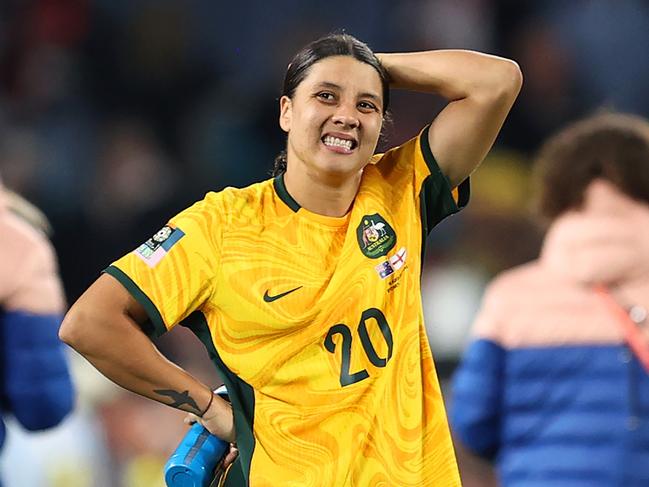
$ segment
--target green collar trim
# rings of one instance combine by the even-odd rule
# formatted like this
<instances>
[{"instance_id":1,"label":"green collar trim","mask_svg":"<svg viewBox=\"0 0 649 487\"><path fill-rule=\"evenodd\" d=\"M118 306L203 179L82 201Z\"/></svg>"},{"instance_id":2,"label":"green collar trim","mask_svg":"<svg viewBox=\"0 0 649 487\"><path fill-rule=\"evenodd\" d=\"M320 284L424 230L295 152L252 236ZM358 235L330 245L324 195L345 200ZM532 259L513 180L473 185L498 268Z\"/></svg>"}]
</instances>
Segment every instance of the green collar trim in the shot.
<instances>
[{"instance_id":1,"label":"green collar trim","mask_svg":"<svg viewBox=\"0 0 649 487\"><path fill-rule=\"evenodd\" d=\"M273 179L273 184L275 191L280 199L294 212L298 212L301 207L294 199L289 193L285 185L284 178L284 171Z\"/></svg>"}]
</instances>

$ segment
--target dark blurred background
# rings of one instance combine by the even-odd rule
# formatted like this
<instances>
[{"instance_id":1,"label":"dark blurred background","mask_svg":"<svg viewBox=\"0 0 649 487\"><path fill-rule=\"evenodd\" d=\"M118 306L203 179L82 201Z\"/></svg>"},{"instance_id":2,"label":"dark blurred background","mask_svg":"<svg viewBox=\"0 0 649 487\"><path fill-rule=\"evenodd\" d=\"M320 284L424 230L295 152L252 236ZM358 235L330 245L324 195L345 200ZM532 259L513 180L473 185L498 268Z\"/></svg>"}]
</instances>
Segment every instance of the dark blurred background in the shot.
<instances>
[{"instance_id":1,"label":"dark blurred background","mask_svg":"<svg viewBox=\"0 0 649 487\"><path fill-rule=\"evenodd\" d=\"M136 246L176 212L203 196L206 191L245 185L267 177L275 154L281 150L285 139L277 124L277 100L286 66L297 49L317 36L342 29L366 41L376 51L418 50L450 47L475 49L510 57L520 62L525 78L524 88L492 155L501 164L525 174L530 156L543 138L565 122L603 107L649 114L649 7L645 1L554 1L532 2L472 0L405 1L367 0L344 2L255 1L223 4L212 0L3 0L0 10L0 171L6 185L30 198L51 218L68 297L73 301L111 260ZM399 144L416 133L443 105L432 96L395 93L393 107L394 124L388 128L384 147ZM489 188L501 198L527 197L516 182L496 177Z\"/></svg>"},{"instance_id":2,"label":"dark blurred background","mask_svg":"<svg viewBox=\"0 0 649 487\"><path fill-rule=\"evenodd\" d=\"M473 198L468 210L439 226L428 243L424 295L427 325L442 380L451 375L486 283L497 272L535 257L543 233L530 219L530 161L541 140L567 122L600 109L615 109L649 116L649 2L638 0L515 1L511 0L440 0L274 1L222 2L209 0L2 0L0 7L0 173L5 185L36 203L50 217L68 301L73 302L111 261L138 246L175 214L210 191L267 179L275 156L286 142L278 124L278 97L287 63L301 46L323 34L343 30L365 40L376 52L449 48L475 49L516 59L525 77L523 90L491 154L473 178ZM72 450L73 440L45 439L42 446L28 437L13 441L2 456L3 475L16 485L161 486L160 466L183 432L178 416L111 388L80 364L80 420L72 439L86 434L87 448L81 448L65 470L42 461L43 477L16 477L8 466L18 454ZM443 106L442 99L409 93L393 93L393 119L381 148L397 145L416 134ZM216 386L216 379L195 341L180 330L158 343L165 353Z\"/></svg>"}]
</instances>

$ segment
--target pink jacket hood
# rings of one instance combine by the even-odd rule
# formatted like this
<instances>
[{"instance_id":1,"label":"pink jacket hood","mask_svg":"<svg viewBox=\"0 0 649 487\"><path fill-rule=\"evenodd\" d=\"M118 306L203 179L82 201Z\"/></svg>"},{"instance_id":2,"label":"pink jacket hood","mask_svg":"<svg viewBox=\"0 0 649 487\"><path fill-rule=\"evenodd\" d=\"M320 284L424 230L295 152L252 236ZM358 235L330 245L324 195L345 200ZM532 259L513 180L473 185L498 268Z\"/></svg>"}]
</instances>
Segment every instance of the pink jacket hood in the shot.
<instances>
[{"instance_id":1,"label":"pink jacket hood","mask_svg":"<svg viewBox=\"0 0 649 487\"><path fill-rule=\"evenodd\" d=\"M631 199L607 182L596 180L588 187L581 210L566 212L555 220L547 233L541 255L537 260L502 273L490 285L486 292L481 310L475 322L474 334L511 348L584 344L607 344L620 342L623 338L621 328L615 324L610 311L592 289L595 284L605 284L620 305L626 307L637 304L649 310L649 205Z\"/></svg>"}]
</instances>

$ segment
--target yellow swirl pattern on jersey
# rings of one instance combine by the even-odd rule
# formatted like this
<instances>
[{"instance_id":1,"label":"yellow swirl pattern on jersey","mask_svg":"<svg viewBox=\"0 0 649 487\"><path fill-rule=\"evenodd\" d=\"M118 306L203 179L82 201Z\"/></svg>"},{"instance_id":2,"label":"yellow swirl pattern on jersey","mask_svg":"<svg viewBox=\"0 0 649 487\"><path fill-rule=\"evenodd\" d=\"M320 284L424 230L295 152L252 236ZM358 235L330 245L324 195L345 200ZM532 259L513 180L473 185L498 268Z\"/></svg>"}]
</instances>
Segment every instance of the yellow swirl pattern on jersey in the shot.
<instances>
[{"instance_id":1,"label":"yellow swirl pattern on jersey","mask_svg":"<svg viewBox=\"0 0 649 487\"><path fill-rule=\"evenodd\" d=\"M299 206L286 191L281 177L247 187L208 194L205 199L172 219L170 224L186 234L154 268L130 253L107 270L123 282L145 306L160 333L191 315L224 378L234 390L236 408L248 412L235 418L239 443L245 445L236 466L251 486L460 486L443 403L424 327L420 291L422 235L438 221L459 209L448 185L432 158L425 134L376 158L365 170L352 210L344 217L334 218L313 214ZM407 262L383 278L376 267L402 249ZM376 255L362 246L381 237L389 249L386 255ZM248 400L238 396L238 386L251 392Z\"/></svg>"}]
</instances>

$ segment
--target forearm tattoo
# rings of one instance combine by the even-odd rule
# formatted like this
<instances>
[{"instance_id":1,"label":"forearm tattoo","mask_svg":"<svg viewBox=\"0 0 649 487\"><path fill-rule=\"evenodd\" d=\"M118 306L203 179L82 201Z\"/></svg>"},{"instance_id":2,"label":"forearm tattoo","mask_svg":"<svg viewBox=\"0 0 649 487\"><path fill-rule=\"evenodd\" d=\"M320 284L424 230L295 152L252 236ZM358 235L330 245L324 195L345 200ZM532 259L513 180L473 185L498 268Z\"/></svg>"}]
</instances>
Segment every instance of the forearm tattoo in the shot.
<instances>
[{"instance_id":1,"label":"forearm tattoo","mask_svg":"<svg viewBox=\"0 0 649 487\"><path fill-rule=\"evenodd\" d=\"M199 415L202 414L197 404L193 398L189 395L189 391L180 392L172 390L154 390L153 392L163 396L167 396L172 399L172 403L167 405L180 409L182 405L187 405L189 409L184 409Z\"/></svg>"}]
</instances>

